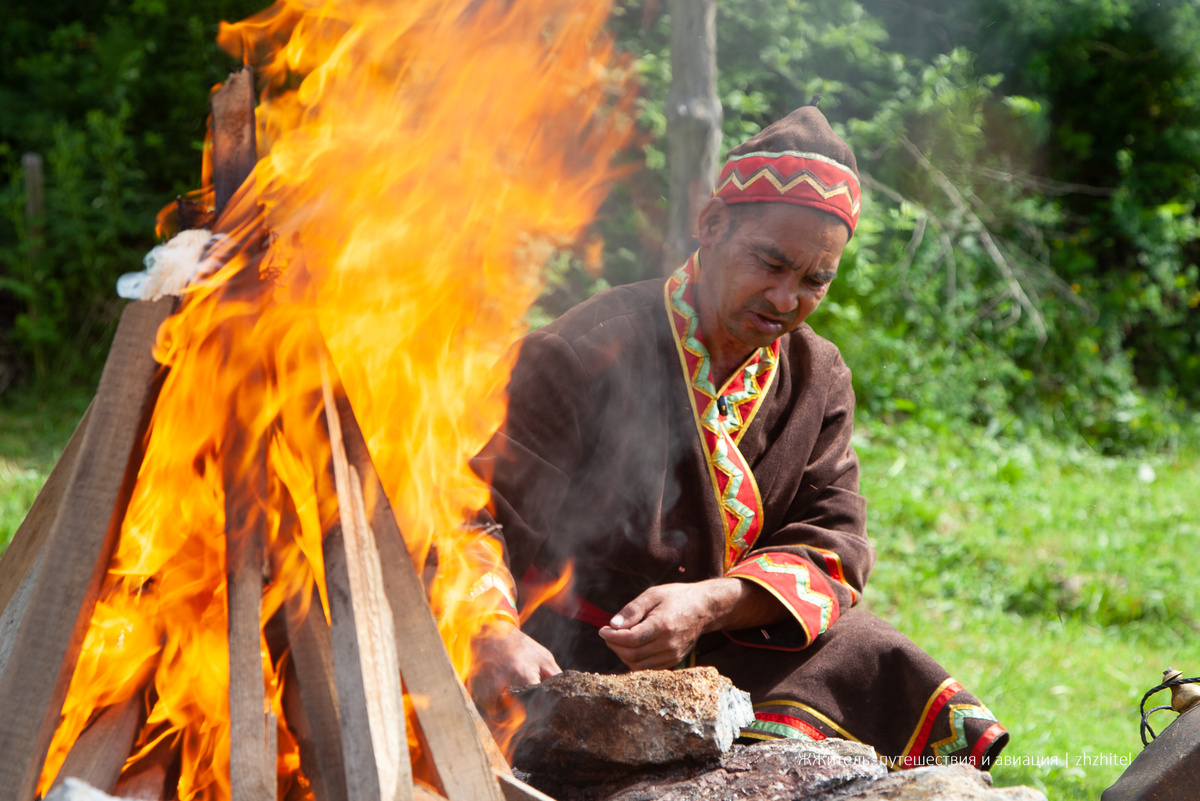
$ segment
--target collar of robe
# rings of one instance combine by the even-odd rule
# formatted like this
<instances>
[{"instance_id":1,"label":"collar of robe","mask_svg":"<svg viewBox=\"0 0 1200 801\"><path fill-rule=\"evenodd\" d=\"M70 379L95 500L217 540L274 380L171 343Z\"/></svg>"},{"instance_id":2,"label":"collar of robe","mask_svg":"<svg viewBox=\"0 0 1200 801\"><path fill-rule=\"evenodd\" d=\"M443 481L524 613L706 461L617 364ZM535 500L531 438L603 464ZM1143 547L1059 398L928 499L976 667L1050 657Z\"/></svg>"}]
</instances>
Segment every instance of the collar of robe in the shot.
<instances>
[{"instance_id":1,"label":"collar of robe","mask_svg":"<svg viewBox=\"0 0 1200 801\"><path fill-rule=\"evenodd\" d=\"M779 359L780 340L755 350L720 388L713 383L711 358L703 341L695 301L695 282L700 268L698 251L669 277L664 287L664 301L696 425L723 525L725 546L724 567L726 572L750 549L762 530L763 510L761 497L751 469L737 445L760 408L774 378Z\"/></svg>"}]
</instances>

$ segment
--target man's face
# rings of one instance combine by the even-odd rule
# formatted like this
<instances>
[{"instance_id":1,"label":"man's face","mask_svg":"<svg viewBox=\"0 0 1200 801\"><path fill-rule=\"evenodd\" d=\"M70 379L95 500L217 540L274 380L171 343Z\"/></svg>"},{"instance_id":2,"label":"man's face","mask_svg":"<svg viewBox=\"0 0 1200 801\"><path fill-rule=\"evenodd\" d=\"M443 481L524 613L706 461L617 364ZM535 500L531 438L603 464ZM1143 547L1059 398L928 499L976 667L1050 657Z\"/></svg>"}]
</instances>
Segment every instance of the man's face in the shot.
<instances>
[{"instance_id":1,"label":"man's face","mask_svg":"<svg viewBox=\"0 0 1200 801\"><path fill-rule=\"evenodd\" d=\"M715 198L704 207L699 218L699 239L702 247L698 288L701 326L713 356L745 356L797 327L817 308L836 275L840 257L849 237L849 229L834 216L806 207L774 202L730 206Z\"/></svg>"}]
</instances>

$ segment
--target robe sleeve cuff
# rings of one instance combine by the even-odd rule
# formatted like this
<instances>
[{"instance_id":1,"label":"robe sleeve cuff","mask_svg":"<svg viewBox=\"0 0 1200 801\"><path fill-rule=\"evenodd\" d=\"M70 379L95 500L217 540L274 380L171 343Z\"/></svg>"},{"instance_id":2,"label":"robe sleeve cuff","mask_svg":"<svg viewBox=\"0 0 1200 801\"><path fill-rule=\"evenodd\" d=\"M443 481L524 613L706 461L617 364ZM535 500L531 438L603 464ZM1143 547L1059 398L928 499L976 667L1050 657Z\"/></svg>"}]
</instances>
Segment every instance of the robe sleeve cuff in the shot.
<instances>
[{"instance_id":1,"label":"robe sleeve cuff","mask_svg":"<svg viewBox=\"0 0 1200 801\"><path fill-rule=\"evenodd\" d=\"M799 650L810 644L839 617L839 603L826 575L806 558L790 552L778 551L754 553L730 569L726 575L750 581L764 588L782 603L802 631L788 636L777 625L725 633L729 638L743 645L780 650Z\"/></svg>"},{"instance_id":2,"label":"robe sleeve cuff","mask_svg":"<svg viewBox=\"0 0 1200 801\"><path fill-rule=\"evenodd\" d=\"M487 618L497 618L509 621L515 625L519 625L519 617L516 606L516 595L514 582L506 570L494 569L480 576L472 585L468 593L468 601L478 604L487 610L482 615Z\"/></svg>"}]
</instances>

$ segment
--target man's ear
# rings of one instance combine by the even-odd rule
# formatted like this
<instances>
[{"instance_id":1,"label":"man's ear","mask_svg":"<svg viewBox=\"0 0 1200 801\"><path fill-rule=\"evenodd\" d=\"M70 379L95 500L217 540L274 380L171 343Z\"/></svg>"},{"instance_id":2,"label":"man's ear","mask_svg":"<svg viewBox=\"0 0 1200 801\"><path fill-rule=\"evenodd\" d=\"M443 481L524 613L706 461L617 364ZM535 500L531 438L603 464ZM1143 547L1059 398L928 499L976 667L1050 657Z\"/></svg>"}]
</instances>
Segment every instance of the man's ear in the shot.
<instances>
[{"instance_id":1,"label":"man's ear","mask_svg":"<svg viewBox=\"0 0 1200 801\"><path fill-rule=\"evenodd\" d=\"M698 218L697 238L702 247L711 247L725 237L731 223L731 219L728 205L721 198L711 197L700 211Z\"/></svg>"}]
</instances>

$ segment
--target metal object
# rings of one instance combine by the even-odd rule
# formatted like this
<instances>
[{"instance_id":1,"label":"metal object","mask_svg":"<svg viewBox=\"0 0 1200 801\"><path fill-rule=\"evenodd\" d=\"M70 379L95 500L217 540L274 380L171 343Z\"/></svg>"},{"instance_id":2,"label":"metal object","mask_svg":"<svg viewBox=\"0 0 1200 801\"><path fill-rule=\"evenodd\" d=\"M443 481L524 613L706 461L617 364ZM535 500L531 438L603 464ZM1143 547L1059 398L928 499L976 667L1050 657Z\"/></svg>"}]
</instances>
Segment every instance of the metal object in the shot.
<instances>
[{"instance_id":1,"label":"metal object","mask_svg":"<svg viewBox=\"0 0 1200 801\"><path fill-rule=\"evenodd\" d=\"M1171 708L1180 715L1200 702L1200 687L1195 684L1180 684L1171 687ZM1168 667L1163 674L1163 684L1183 677L1182 672Z\"/></svg>"},{"instance_id":2,"label":"metal object","mask_svg":"<svg viewBox=\"0 0 1200 801\"><path fill-rule=\"evenodd\" d=\"M1195 801L1200 798L1200 698L1200 687L1193 683L1170 685L1172 693L1172 709L1181 713L1164 731L1146 745L1118 780L1102 794L1101 801ZM1183 673L1169 668L1164 672L1163 684L1151 691L1147 696L1166 688L1169 683L1183 678Z\"/></svg>"}]
</instances>

